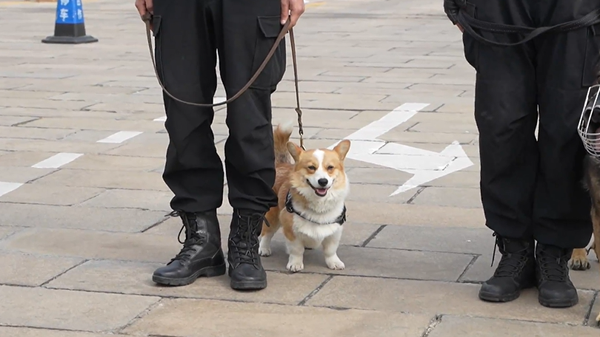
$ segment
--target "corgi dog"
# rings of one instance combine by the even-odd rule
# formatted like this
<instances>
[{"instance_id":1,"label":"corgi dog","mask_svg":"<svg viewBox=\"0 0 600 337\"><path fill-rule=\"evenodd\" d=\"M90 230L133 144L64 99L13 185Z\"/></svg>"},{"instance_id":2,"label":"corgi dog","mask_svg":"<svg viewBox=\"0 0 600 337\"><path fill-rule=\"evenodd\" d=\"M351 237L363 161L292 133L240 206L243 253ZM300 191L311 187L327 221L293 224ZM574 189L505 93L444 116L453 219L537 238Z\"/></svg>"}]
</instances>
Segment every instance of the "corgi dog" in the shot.
<instances>
[{"instance_id":1,"label":"corgi dog","mask_svg":"<svg viewBox=\"0 0 600 337\"><path fill-rule=\"evenodd\" d=\"M346 220L345 200L349 193L350 183L344 169L344 160L350 148L350 141L344 140L338 143L333 149L313 149L305 151L289 140L293 130L291 122L283 126L278 125L274 131L274 143L276 179L273 189L278 197L278 205L270 209L265 216L260 236L259 254L264 257L271 255L271 239L281 226L286 242L286 249L289 257L286 269L292 272L298 272L304 269L303 257L306 248L313 249L321 247L327 267L334 270L344 269L345 265L336 253L342 236L343 225Z\"/></svg>"}]
</instances>

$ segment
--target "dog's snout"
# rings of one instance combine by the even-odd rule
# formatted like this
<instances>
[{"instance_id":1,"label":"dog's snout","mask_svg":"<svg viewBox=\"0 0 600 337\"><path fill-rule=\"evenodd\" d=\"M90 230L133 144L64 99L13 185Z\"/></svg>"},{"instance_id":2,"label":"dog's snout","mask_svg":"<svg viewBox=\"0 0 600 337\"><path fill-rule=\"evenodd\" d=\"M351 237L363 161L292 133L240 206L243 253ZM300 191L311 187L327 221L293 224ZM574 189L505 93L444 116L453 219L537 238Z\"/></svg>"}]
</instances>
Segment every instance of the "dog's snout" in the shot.
<instances>
[{"instance_id":1,"label":"dog's snout","mask_svg":"<svg viewBox=\"0 0 600 337\"><path fill-rule=\"evenodd\" d=\"M324 187L325 186L328 184L328 179L324 178L322 178L318 180L318 183L319 185Z\"/></svg>"}]
</instances>

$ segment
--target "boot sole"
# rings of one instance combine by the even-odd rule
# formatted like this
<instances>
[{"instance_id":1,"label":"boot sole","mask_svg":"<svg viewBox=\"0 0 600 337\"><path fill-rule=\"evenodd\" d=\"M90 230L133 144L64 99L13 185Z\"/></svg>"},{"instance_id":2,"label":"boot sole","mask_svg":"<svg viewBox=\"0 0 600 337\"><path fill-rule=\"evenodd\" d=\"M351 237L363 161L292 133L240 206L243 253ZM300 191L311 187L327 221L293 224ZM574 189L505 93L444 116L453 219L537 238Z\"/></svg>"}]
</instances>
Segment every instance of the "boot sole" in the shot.
<instances>
[{"instance_id":1,"label":"boot sole","mask_svg":"<svg viewBox=\"0 0 600 337\"><path fill-rule=\"evenodd\" d=\"M479 292L479 298L482 300L490 302L507 302L512 301L516 299L520 296L520 291L518 291L518 292L499 297L496 295L491 294L483 292Z\"/></svg>"},{"instance_id":2,"label":"boot sole","mask_svg":"<svg viewBox=\"0 0 600 337\"><path fill-rule=\"evenodd\" d=\"M246 280L238 281L231 279L230 284L231 288L235 290L261 290L266 288L267 286L267 280L251 281ZM228 276L231 278L231 273L232 269L228 269Z\"/></svg>"},{"instance_id":3,"label":"boot sole","mask_svg":"<svg viewBox=\"0 0 600 337\"><path fill-rule=\"evenodd\" d=\"M578 298L568 301L550 301L540 298L538 298L539 303L543 306L551 308L566 308L574 306L579 303L578 302Z\"/></svg>"},{"instance_id":4,"label":"boot sole","mask_svg":"<svg viewBox=\"0 0 600 337\"><path fill-rule=\"evenodd\" d=\"M505 302L509 302L515 300L520 297L521 291L527 289L534 288L536 285L534 281L529 281L531 282L523 284L519 290L513 293L503 296L499 296L481 291L479 293L479 299L490 302L499 302L497 303Z\"/></svg>"},{"instance_id":5,"label":"boot sole","mask_svg":"<svg viewBox=\"0 0 600 337\"><path fill-rule=\"evenodd\" d=\"M231 280L231 288L235 290L261 290L266 288L267 286L267 282L266 280L262 281L235 281Z\"/></svg>"},{"instance_id":6,"label":"boot sole","mask_svg":"<svg viewBox=\"0 0 600 337\"><path fill-rule=\"evenodd\" d=\"M153 275L152 280L156 283L163 285L177 286L181 286L188 285L192 283L197 279L202 276L207 277L214 277L224 275L226 272L226 264L221 264L223 265L205 267L201 269L189 276L185 278L170 278Z\"/></svg>"}]
</instances>

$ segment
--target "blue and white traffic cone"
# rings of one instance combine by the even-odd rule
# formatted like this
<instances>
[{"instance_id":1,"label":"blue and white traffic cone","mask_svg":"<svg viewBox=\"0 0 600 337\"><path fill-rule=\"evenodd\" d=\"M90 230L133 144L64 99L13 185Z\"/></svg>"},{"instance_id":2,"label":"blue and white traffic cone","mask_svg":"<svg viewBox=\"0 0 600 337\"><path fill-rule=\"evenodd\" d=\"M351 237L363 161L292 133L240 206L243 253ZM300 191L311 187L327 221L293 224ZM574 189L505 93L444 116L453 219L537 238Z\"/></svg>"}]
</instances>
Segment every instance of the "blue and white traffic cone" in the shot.
<instances>
[{"instance_id":1,"label":"blue and white traffic cone","mask_svg":"<svg viewBox=\"0 0 600 337\"><path fill-rule=\"evenodd\" d=\"M86 34L83 9L81 0L57 0L57 5L55 26L54 35L46 38L41 41L44 43L76 44L85 43L98 42L98 39L95 38Z\"/></svg>"}]
</instances>

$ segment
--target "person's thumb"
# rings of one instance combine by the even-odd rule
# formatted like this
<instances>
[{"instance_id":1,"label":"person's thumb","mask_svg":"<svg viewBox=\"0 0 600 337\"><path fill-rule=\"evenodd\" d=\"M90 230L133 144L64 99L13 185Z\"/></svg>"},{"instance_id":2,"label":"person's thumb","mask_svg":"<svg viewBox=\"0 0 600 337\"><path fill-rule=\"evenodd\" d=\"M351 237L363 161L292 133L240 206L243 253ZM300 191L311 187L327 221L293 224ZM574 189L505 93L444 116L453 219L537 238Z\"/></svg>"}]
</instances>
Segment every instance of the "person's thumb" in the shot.
<instances>
[{"instance_id":1,"label":"person's thumb","mask_svg":"<svg viewBox=\"0 0 600 337\"><path fill-rule=\"evenodd\" d=\"M287 21L289 17L289 1L287 0L282 0L281 3L281 24L284 25Z\"/></svg>"}]
</instances>

